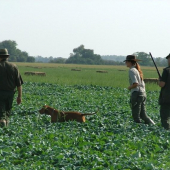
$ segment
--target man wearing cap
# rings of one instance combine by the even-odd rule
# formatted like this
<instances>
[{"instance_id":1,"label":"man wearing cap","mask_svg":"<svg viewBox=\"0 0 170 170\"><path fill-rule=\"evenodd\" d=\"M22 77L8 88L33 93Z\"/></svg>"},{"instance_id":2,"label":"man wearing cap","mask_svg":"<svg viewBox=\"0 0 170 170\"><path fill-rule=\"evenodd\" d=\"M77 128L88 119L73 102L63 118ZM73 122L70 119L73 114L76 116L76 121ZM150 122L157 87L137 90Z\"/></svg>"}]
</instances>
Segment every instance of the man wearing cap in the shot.
<instances>
[{"instance_id":1,"label":"man wearing cap","mask_svg":"<svg viewBox=\"0 0 170 170\"><path fill-rule=\"evenodd\" d=\"M17 104L20 104L22 100L22 86L23 82L20 74L15 64L10 63L7 61L9 56L7 49L0 49L0 127L3 127L8 126L9 122L9 118L12 107L12 106L14 95L16 89L17 87L18 95L17 100Z\"/></svg>"},{"instance_id":2,"label":"man wearing cap","mask_svg":"<svg viewBox=\"0 0 170 170\"><path fill-rule=\"evenodd\" d=\"M170 130L170 53L166 58L168 62L168 64L169 66L163 69L162 77L161 78L159 82L159 86L161 87L161 90L159 98L160 110L161 123L164 128L168 130L169 128Z\"/></svg>"}]
</instances>

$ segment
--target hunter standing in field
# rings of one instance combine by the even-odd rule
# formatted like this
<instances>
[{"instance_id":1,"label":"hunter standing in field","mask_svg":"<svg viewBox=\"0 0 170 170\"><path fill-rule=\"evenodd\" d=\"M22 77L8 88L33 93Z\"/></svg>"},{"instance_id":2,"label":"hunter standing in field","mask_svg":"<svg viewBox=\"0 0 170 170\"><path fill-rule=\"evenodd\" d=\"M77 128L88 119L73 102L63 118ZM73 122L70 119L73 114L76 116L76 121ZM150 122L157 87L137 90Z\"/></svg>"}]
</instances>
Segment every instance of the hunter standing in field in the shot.
<instances>
[{"instance_id":1,"label":"hunter standing in field","mask_svg":"<svg viewBox=\"0 0 170 170\"><path fill-rule=\"evenodd\" d=\"M7 61L9 56L7 49L0 49L0 127L3 127L8 126L9 122L10 112L11 112L14 95L16 89L17 87L18 95L17 100L17 104L20 104L22 100L22 86L23 82L19 72L17 68L14 64L10 63Z\"/></svg>"},{"instance_id":2,"label":"hunter standing in field","mask_svg":"<svg viewBox=\"0 0 170 170\"><path fill-rule=\"evenodd\" d=\"M159 82L159 86L161 87L161 90L159 98L160 110L161 123L164 128L168 130L169 128L170 130L170 53L166 58L168 62L169 67L164 68L162 75L162 76Z\"/></svg>"},{"instance_id":3,"label":"hunter standing in field","mask_svg":"<svg viewBox=\"0 0 170 170\"><path fill-rule=\"evenodd\" d=\"M145 107L146 97L145 84L143 80L143 74L137 61L141 61L137 59L136 58L134 55L128 55L125 60L126 66L130 68L129 73L129 81L130 85L128 88L131 92L130 103L132 112L132 116L134 120L134 122L138 123L142 123L141 120L141 119L144 120L145 124L156 124L147 116Z\"/></svg>"}]
</instances>

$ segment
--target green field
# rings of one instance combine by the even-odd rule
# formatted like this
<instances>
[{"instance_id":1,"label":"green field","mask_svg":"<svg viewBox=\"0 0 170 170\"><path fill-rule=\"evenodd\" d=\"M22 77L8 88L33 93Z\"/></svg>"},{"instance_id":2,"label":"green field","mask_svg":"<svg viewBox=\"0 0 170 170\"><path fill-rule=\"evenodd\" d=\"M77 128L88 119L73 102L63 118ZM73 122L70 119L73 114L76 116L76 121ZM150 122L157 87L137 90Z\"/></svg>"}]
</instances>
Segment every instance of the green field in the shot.
<instances>
[{"instance_id":1,"label":"green field","mask_svg":"<svg viewBox=\"0 0 170 170\"><path fill-rule=\"evenodd\" d=\"M86 65L82 65L60 64L55 64L35 63L16 63L18 66L22 75L24 80L27 81L36 82L40 82L53 83L63 85L98 85L103 86L120 87L125 88L129 86L128 77L128 68L125 66L114 66ZM144 77L147 78L156 78L158 77L154 67L142 67L142 69L144 73ZM26 71L41 72L45 72L47 76L41 77L43 76L25 76L24 73ZM158 86L154 84L149 84L145 87L149 90L159 90ZM104 70L108 72L109 73L97 73L98 70ZM82 71L71 71L71 69L79 69ZM162 72L162 68L158 68L161 70Z\"/></svg>"},{"instance_id":2,"label":"green field","mask_svg":"<svg viewBox=\"0 0 170 170\"><path fill-rule=\"evenodd\" d=\"M10 126L6 129L1 129L0 142L0 169L9 170L17 169L56 170L122 170L169 170L170 166L170 154L169 131L164 130L160 124L158 100L159 92L159 87L155 84L146 84L147 90L147 113L155 122L156 126L150 126L143 124L135 124L132 119L129 104L129 92L126 88L128 85L128 68L121 66L96 66L74 65L40 64L17 63L23 78L25 82L23 86L23 101L21 105L17 106L14 100L13 113ZM86 123L70 122L50 124L50 116L43 115L39 115L38 110L45 104L64 111L79 111L85 113L93 112L99 109L98 115L86 116ZM143 67L145 77L152 78L158 77L154 68ZM32 76L25 76L24 71L37 71L46 73L46 77ZM109 73L96 73L96 70L107 70ZM72 68L78 68L82 71L71 71Z\"/></svg>"}]
</instances>

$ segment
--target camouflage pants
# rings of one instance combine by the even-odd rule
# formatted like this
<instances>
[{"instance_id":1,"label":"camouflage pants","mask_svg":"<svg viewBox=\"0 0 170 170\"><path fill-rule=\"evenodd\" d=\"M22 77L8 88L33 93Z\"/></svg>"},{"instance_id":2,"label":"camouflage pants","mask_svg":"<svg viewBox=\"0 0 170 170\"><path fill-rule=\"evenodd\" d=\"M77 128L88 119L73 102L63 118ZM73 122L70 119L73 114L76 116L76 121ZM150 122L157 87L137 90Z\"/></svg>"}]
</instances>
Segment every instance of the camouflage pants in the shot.
<instances>
[{"instance_id":1,"label":"camouflage pants","mask_svg":"<svg viewBox=\"0 0 170 170\"><path fill-rule=\"evenodd\" d=\"M12 107L13 100L14 96L14 92L4 91L0 91L0 120L3 120L8 121L9 119ZM2 126L3 128L4 124L2 121L0 124L1 128Z\"/></svg>"},{"instance_id":2,"label":"camouflage pants","mask_svg":"<svg viewBox=\"0 0 170 170\"><path fill-rule=\"evenodd\" d=\"M146 94L142 92L139 92L135 91L131 94L130 103L132 112L132 116L135 122L137 123L141 123L141 119L144 120L145 123L148 124L152 124L152 120L150 119L146 113L145 105L146 99Z\"/></svg>"},{"instance_id":3,"label":"camouflage pants","mask_svg":"<svg viewBox=\"0 0 170 170\"><path fill-rule=\"evenodd\" d=\"M160 107L160 111L161 123L164 128L168 130L169 128L170 130L170 105L166 104L162 104Z\"/></svg>"}]
</instances>

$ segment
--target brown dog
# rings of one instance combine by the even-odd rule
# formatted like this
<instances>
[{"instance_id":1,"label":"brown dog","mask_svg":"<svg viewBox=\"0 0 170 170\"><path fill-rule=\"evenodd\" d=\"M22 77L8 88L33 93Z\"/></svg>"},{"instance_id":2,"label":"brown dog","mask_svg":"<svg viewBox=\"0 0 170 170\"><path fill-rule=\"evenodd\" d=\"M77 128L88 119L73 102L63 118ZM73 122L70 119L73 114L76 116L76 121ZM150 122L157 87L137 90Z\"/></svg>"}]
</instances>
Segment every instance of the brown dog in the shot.
<instances>
[{"instance_id":1,"label":"brown dog","mask_svg":"<svg viewBox=\"0 0 170 170\"><path fill-rule=\"evenodd\" d=\"M40 110L39 111L40 114L46 114L51 116L51 123L58 122L72 121L76 120L74 121L81 122L85 122L85 116L88 115L92 115L97 113L87 113L83 114L78 112L68 111L70 112L65 112L59 111L55 109L50 107L51 106L44 105L46 106L42 106L44 107Z\"/></svg>"}]
</instances>

